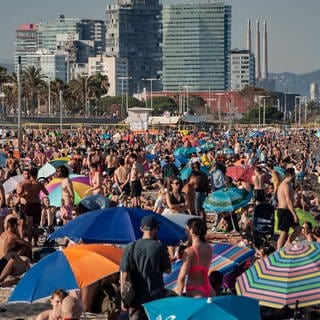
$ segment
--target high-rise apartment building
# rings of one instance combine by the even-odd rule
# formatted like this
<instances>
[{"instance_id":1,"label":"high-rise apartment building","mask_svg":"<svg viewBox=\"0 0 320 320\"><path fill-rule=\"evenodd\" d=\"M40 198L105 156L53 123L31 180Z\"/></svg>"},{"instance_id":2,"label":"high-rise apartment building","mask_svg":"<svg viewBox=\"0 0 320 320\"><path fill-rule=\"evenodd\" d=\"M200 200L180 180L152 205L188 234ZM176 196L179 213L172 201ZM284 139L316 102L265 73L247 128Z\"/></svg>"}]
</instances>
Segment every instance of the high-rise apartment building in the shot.
<instances>
[{"instance_id":1,"label":"high-rise apartment building","mask_svg":"<svg viewBox=\"0 0 320 320\"><path fill-rule=\"evenodd\" d=\"M26 60L26 66L33 66L41 68L41 73L46 77L48 81L52 81L58 79L63 81L67 81L67 63L65 54L47 50L43 49L39 50L34 54L27 55Z\"/></svg>"},{"instance_id":2,"label":"high-rise apartment building","mask_svg":"<svg viewBox=\"0 0 320 320\"><path fill-rule=\"evenodd\" d=\"M56 20L58 21L42 22L38 24L38 47L44 49L53 50L57 50L57 37L62 34L64 35L77 36L78 40L94 41L94 44L97 54L103 53L105 50L105 37L106 27L104 22L100 20L89 19L69 18L65 18L63 14Z\"/></svg>"},{"instance_id":3,"label":"high-rise apartment building","mask_svg":"<svg viewBox=\"0 0 320 320\"><path fill-rule=\"evenodd\" d=\"M128 76L128 60L125 58L121 58L113 56L101 55L94 57L90 57L88 63L88 75L92 76L99 73L108 77L109 86L108 91L108 96L122 96L128 93L129 88L128 85L130 80Z\"/></svg>"},{"instance_id":4,"label":"high-rise apartment building","mask_svg":"<svg viewBox=\"0 0 320 320\"><path fill-rule=\"evenodd\" d=\"M188 88L189 91L208 91L209 87L212 90L225 90L229 88L230 68L230 63L229 54L231 47L231 6L220 2L207 3L181 4L176 5L164 6L163 11L163 91L177 91L181 88Z\"/></svg>"},{"instance_id":5,"label":"high-rise apartment building","mask_svg":"<svg viewBox=\"0 0 320 320\"><path fill-rule=\"evenodd\" d=\"M14 57L15 70L17 71L18 59L19 55L21 58L21 63L22 69L24 69L26 65L26 56L37 51L38 35L37 29L37 25L32 23L28 24L23 24L19 26L16 30L16 41L15 45L16 45Z\"/></svg>"},{"instance_id":6,"label":"high-rise apartment building","mask_svg":"<svg viewBox=\"0 0 320 320\"><path fill-rule=\"evenodd\" d=\"M233 91L239 91L245 88L245 86L255 86L255 61L253 53L248 50L240 50L236 49L231 51L230 50L231 68L231 84L230 89Z\"/></svg>"},{"instance_id":7,"label":"high-rise apartment building","mask_svg":"<svg viewBox=\"0 0 320 320\"><path fill-rule=\"evenodd\" d=\"M26 66L26 55L30 56L35 55L38 50L43 50L59 52L63 51L66 57L69 70L68 75L68 80L76 76L76 70L79 65L87 64L88 58L105 52L105 41L106 27L104 22L100 20L88 19L81 19L77 18L73 19L66 18L62 15L55 21L43 22L36 24L25 24L20 26L17 30L16 38L15 63L16 67L19 55L22 59L22 67ZM29 64L33 57L29 57Z\"/></svg>"},{"instance_id":8,"label":"high-rise apartment building","mask_svg":"<svg viewBox=\"0 0 320 320\"><path fill-rule=\"evenodd\" d=\"M141 91L142 87L146 87L150 91L150 85L156 91L161 90L161 81L156 81L160 78L162 69L162 52L161 48L162 34L162 25L161 16L162 6L159 0L116 0L115 4L106 6L106 23L107 27L106 42L106 54L128 59L129 92L131 94L135 92Z\"/></svg>"}]
</instances>

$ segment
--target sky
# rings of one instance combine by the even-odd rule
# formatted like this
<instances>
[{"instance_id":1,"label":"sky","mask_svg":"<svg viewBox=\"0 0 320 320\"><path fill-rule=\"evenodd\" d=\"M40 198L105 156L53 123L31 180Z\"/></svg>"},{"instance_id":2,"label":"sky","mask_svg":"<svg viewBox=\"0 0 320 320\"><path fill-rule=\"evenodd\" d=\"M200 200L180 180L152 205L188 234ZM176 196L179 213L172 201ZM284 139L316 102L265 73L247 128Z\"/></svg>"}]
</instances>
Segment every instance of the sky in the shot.
<instances>
[{"instance_id":1,"label":"sky","mask_svg":"<svg viewBox=\"0 0 320 320\"><path fill-rule=\"evenodd\" d=\"M232 48L244 49L246 45L246 31L247 19L251 19L252 31L252 45L254 49L255 27L255 21L260 19L260 32L264 19L267 23L268 39L268 56L269 72L293 72L299 74L314 71L320 69L320 42L317 36L320 25L320 20L318 16L320 11L320 0L224 0L226 4L232 5ZM67 17L73 17L105 19L105 6L115 2L111 0L0 0L0 61L13 60L15 36L15 30L20 24L54 20L62 13ZM163 0L163 5L181 3L199 2L199 0ZM206 2L215 0L206 0Z\"/></svg>"}]
</instances>

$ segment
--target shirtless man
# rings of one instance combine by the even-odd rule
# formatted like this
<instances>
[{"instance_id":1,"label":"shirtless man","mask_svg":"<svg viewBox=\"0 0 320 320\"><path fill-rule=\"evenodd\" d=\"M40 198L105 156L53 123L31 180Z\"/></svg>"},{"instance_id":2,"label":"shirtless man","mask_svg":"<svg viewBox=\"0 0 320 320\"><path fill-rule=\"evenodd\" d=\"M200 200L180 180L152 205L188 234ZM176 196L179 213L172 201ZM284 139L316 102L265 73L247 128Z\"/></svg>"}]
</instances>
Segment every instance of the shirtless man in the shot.
<instances>
[{"instance_id":1,"label":"shirtless man","mask_svg":"<svg viewBox=\"0 0 320 320\"><path fill-rule=\"evenodd\" d=\"M62 178L61 185L62 194L61 205L60 209L62 220L63 218L64 223L67 223L67 221L72 219L72 215L71 213L74 203L74 192L72 183L69 177L69 172L67 167L65 166L59 166L56 171L57 177Z\"/></svg>"},{"instance_id":2,"label":"shirtless man","mask_svg":"<svg viewBox=\"0 0 320 320\"><path fill-rule=\"evenodd\" d=\"M18 221L16 217L11 217L6 221L5 230L0 236L0 286L5 286L10 285L10 280L6 279L9 276L18 276L25 272L29 267L29 262L27 258L23 259L16 253L17 248L22 246L27 247L31 249L29 244L20 238L18 232ZM15 281L16 284L16 279L10 279Z\"/></svg>"},{"instance_id":3,"label":"shirtless man","mask_svg":"<svg viewBox=\"0 0 320 320\"><path fill-rule=\"evenodd\" d=\"M27 234L28 240L31 245L32 241L33 236L35 246L39 245L38 244L38 228L40 223L41 215L41 209L40 192L42 191L46 195L50 194L46 188L45 188L43 184L37 181L38 168L31 168L29 172L29 179L24 181L17 189L17 193L19 197L22 197L25 201L24 213L26 217L27 229Z\"/></svg>"},{"instance_id":4,"label":"shirtless man","mask_svg":"<svg viewBox=\"0 0 320 320\"><path fill-rule=\"evenodd\" d=\"M111 176L115 173L114 172L118 165L118 159L113 149L109 149L108 152L107 157L106 155L105 162L106 170L109 176Z\"/></svg>"},{"instance_id":5,"label":"shirtless man","mask_svg":"<svg viewBox=\"0 0 320 320\"><path fill-rule=\"evenodd\" d=\"M287 243L285 242L291 243L300 233L299 219L295 211L294 204L295 191L292 186L295 180L295 172L293 168L287 168L285 171L285 177L279 186L277 194L278 198L278 207L277 211L278 217L278 228L281 232L279 238L277 242L277 249L279 249ZM291 226L294 230L294 231L289 238L288 233Z\"/></svg>"},{"instance_id":6,"label":"shirtless man","mask_svg":"<svg viewBox=\"0 0 320 320\"><path fill-rule=\"evenodd\" d=\"M9 151L8 153L8 157L6 161L6 166L7 170L6 175L6 179L7 179L13 176L17 175L17 171L19 167L19 164L18 159L16 159L13 155L13 151Z\"/></svg>"},{"instance_id":7,"label":"shirtless man","mask_svg":"<svg viewBox=\"0 0 320 320\"><path fill-rule=\"evenodd\" d=\"M19 215L19 233L21 238L23 239L26 231L26 217L24 212L25 210L26 201L23 196L21 192L22 185L30 182L29 179L29 169L25 168L24 168L22 173L23 177L23 181L18 184L17 189L17 194L16 203L17 211Z\"/></svg>"},{"instance_id":8,"label":"shirtless man","mask_svg":"<svg viewBox=\"0 0 320 320\"><path fill-rule=\"evenodd\" d=\"M188 212L191 214L196 214L195 199L196 201L196 192L195 190L200 183L201 181L201 177L200 173L193 171L190 176L188 182L183 186L182 191L185 195L187 202L189 205Z\"/></svg>"},{"instance_id":9,"label":"shirtless man","mask_svg":"<svg viewBox=\"0 0 320 320\"><path fill-rule=\"evenodd\" d=\"M260 196L262 197L263 195L265 198L264 182L265 184L265 174L261 167L256 167L255 169L255 173L252 177L252 182L254 190L254 201L256 201L256 198Z\"/></svg>"},{"instance_id":10,"label":"shirtless man","mask_svg":"<svg viewBox=\"0 0 320 320\"><path fill-rule=\"evenodd\" d=\"M123 200L125 202L126 202L126 198L130 195L130 176L129 171L125 165L125 161L124 157L119 159L119 164L120 166L115 170L114 175L115 184L116 184L120 194L122 194Z\"/></svg>"},{"instance_id":11,"label":"shirtless man","mask_svg":"<svg viewBox=\"0 0 320 320\"><path fill-rule=\"evenodd\" d=\"M136 153L135 155L133 152L130 156L131 162L132 160L132 165L130 173L130 177L131 195L133 198L133 206L136 207L140 207L141 205L141 201L142 187L141 180L142 176L138 166L137 157Z\"/></svg>"}]
</instances>

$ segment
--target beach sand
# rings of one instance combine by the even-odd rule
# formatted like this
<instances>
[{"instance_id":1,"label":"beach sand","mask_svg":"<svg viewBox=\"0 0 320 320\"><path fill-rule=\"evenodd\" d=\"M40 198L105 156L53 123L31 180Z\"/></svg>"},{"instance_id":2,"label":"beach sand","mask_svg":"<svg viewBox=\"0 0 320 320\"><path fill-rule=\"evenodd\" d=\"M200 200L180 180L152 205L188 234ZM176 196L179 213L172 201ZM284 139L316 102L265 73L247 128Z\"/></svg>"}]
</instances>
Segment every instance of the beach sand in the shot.
<instances>
[{"instance_id":1,"label":"beach sand","mask_svg":"<svg viewBox=\"0 0 320 320\"><path fill-rule=\"evenodd\" d=\"M38 314L43 311L51 308L50 304L49 299L45 299L41 302L34 303L30 304L23 303L7 304L8 297L9 297L12 291L12 288L0 288L0 307L7 310L4 312L0 312L0 319L3 320L23 320L21 319L28 320L35 320ZM106 316L89 313L87 313L80 318L84 319L88 319L93 320L97 319L102 320L106 320L107 318Z\"/></svg>"}]
</instances>

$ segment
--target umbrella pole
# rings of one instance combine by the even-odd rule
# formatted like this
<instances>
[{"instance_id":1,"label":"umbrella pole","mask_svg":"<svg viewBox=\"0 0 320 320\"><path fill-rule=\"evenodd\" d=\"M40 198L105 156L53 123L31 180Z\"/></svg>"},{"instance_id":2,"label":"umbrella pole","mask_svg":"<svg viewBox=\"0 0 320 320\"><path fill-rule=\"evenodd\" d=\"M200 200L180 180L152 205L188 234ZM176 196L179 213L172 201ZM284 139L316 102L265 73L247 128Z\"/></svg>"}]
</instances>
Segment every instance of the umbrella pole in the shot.
<instances>
[{"instance_id":1,"label":"umbrella pole","mask_svg":"<svg viewBox=\"0 0 320 320\"><path fill-rule=\"evenodd\" d=\"M233 219L232 212L230 212L231 221L233 229L232 231L234 231L232 232L236 231L235 226Z\"/></svg>"},{"instance_id":2,"label":"umbrella pole","mask_svg":"<svg viewBox=\"0 0 320 320\"><path fill-rule=\"evenodd\" d=\"M295 306L294 315L294 319L293 317L294 320L298 320L298 306L299 302L297 299Z\"/></svg>"}]
</instances>

